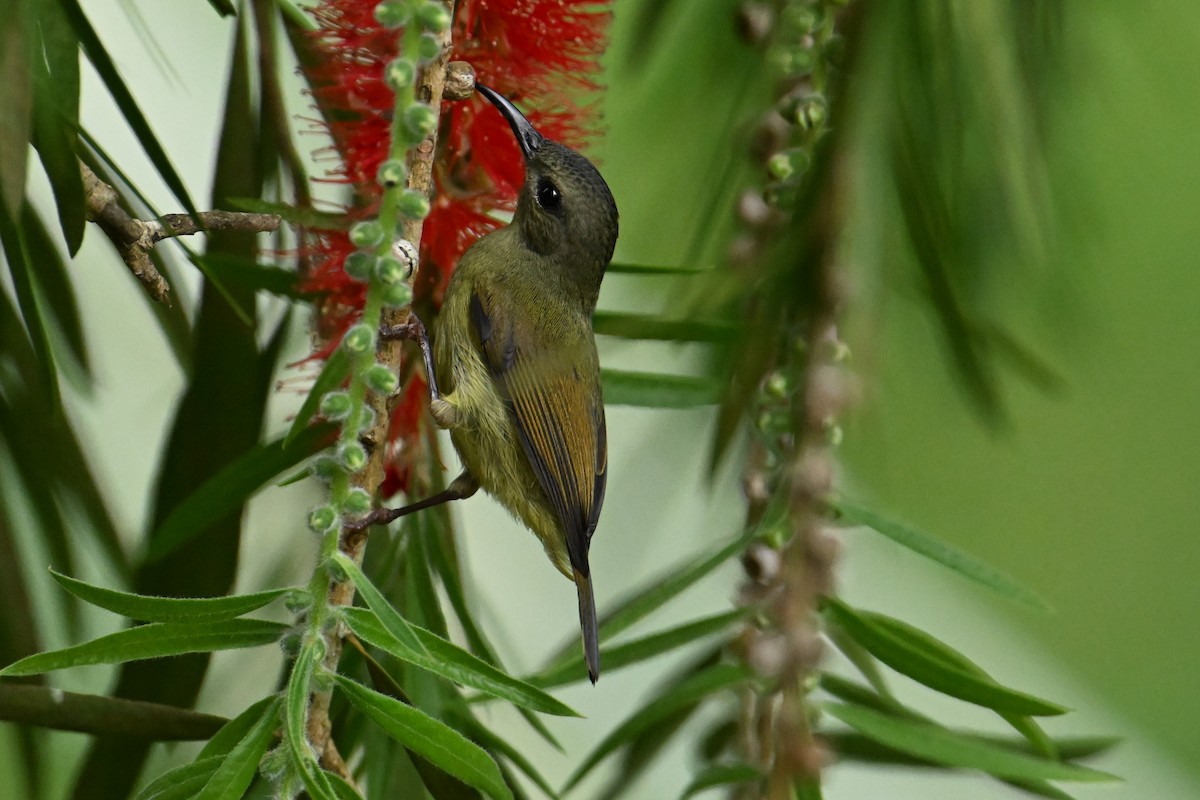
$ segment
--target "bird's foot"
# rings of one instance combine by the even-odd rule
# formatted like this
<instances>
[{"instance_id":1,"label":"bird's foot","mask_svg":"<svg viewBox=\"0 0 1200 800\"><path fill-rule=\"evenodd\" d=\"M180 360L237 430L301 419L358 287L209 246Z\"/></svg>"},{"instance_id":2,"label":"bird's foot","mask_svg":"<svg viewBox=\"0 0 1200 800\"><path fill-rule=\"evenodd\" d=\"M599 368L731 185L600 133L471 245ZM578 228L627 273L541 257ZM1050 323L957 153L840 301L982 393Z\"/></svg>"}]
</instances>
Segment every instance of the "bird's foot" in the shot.
<instances>
[{"instance_id":1,"label":"bird's foot","mask_svg":"<svg viewBox=\"0 0 1200 800\"><path fill-rule=\"evenodd\" d=\"M438 397L431 400L430 409L432 415L437 425L443 429L450 429L456 427L459 421L459 416L458 409L450 402L446 398Z\"/></svg>"}]
</instances>

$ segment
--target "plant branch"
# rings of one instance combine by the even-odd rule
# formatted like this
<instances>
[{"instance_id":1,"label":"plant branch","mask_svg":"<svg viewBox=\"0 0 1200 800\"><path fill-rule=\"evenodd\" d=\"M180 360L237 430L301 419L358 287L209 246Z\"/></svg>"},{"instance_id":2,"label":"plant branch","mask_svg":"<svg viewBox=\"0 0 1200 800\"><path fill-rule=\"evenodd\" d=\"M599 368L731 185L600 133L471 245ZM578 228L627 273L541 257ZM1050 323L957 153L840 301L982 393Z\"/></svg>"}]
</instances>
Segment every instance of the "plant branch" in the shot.
<instances>
[{"instance_id":1,"label":"plant branch","mask_svg":"<svg viewBox=\"0 0 1200 800\"><path fill-rule=\"evenodd\" d=\"M385 474L386 444L393 403L399 399L368 391L366 399L374 424L360 436L369 456L366 466L354 476L354 484L367 492L369 496L376 497ZM448 29L439 34L442 46L441 56L421 68L413 92L414 100L440 110L445 91L452 32ZM429 198L434 190L433 167L437 150L438 134L437 129L407 151L408 170L405 187ZM318 691L311 696L307 724L308 740L317 753L325 753L332 734L329 714L330 692ZM367 539L367 531L344 529L338 541L338 548L357 564L361 564ZM326 654L321 666L330 673L336 672L343 646L341 625L323 631ZM379 336L374 359L398 373L401 366L401 347L399 342ZM351 605L356 594L352 581L331 581L326 601L326 610ZM412 244L414 252L419 252L424 219L405 219L398 235ZM385 327L393 327L408 321L410 309L384 309L379 322ZM364 322L369 315L364 311Z\"/></svg>"},{"instance_id":2,"label":"plant branch","mask_svg":"<svg viewBox=\"0 0 1200 800\"><path fill-rule=\"evenodd\" d=\"M158 242L172 237L212 231L238 231L267 232L277 230L281 221L279 215L214 210L200 213L195 218L185 214L171 214L152 220L141 220L133 217L121 206L119 192L102 180L85 163L80 165L83 178L88 219L98 225L110 240L129 269L155 300L169 305L169 286L149 257L149 253Z\"/></svg>"},{"instance_id":3,"label":"plant branch","mask_svg":"<svg viewBox=\"0 0 1200 800\"><path fill-rule=\"evenodd\" d=\"M73 693L39 686L0 684L0 720L52 729L108 736L117 735L164 741L204 740L210 738L227 720L221 717L162 704L94 695Z\"/></svg>"}]
</instances>

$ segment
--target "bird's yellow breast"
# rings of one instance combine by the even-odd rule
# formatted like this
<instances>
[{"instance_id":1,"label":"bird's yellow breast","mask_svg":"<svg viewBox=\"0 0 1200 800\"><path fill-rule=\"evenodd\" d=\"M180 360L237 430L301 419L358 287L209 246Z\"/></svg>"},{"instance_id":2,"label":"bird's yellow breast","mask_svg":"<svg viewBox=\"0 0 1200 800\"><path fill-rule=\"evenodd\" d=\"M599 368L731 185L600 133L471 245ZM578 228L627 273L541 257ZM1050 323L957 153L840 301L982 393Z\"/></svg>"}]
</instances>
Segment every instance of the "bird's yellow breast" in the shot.
<instances>
[{"instance_id":1,"label":"bird's yellow breast","mask_svg":"<svg viewBox=\"0 0 1200 800\"><path fill-rule=\"evenodd\" d=\"M537 535L551 561L567 577L572 577L564 532L529 463L510 412L470 331L470 299L473 288L469 261L464 258L447 291L434 331L434 352L438 381L445 399L454 410L455 423L450 430L452 440L464 465L480 486Z\"/></svg>"}]
</instances>

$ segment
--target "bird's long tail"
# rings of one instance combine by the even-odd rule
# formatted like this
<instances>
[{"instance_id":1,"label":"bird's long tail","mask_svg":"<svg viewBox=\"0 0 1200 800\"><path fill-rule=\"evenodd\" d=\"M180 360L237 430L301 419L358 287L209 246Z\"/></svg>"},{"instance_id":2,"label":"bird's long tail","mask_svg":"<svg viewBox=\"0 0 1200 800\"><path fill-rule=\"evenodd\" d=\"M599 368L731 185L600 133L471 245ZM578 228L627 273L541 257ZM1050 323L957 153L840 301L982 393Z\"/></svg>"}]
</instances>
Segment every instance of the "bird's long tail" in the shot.
<instances>
[{"instance_id":1,"label":"bird's long tail","mask_svg":"<svg viewBox=\"0 0 1200 800\"><path fill-rule=\"evenodd\" d=\"M577 588L580 622L583 640L584 655L591 683L595 684L599 675L600 659L598 639L598 626L593 592L589 577L585 576L579 569L574 569L574 580Z\"/></svg>"}]
</instances>

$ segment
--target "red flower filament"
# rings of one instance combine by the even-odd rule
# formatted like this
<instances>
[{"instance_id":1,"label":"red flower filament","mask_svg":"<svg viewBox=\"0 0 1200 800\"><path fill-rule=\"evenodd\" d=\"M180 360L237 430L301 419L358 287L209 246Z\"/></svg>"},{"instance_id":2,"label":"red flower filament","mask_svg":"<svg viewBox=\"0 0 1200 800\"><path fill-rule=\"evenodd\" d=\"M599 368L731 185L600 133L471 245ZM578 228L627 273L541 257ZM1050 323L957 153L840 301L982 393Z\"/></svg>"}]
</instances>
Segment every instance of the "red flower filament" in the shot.
<instances>
[{"instance_id":1,"label":"red flower filament","mask_svg":"<svg viewBox=\"0 0 1200 800\"><path fill-rule=\"evenodd\" d=\"M607 40L610 4L593 0L460 0L455 4L452 58L472 64L478 81L511 98L545 137L579 147L593 131L596 121L595 106L580 106L574 97L599 88L593 78ZM325 179L350 184L353 199L346 212L351 221L375 216L382 191L374 179L380 163L387 157L394 97L383 79L385 65L398 55L399 34L377 23L372 0L324 0L311 11L317 22L318 63L306 72L339 163ZM475 240L501 225L494 214L512 210L524 176L523 160L505 120L478 96L469 101L444 102L431 212L423 224L419 293L437 304L458 258ZM367 287L344 273L345 258L355 250L344 230L319 231L303 289L319 295L317 329L324 344L315 355L326 356L361 314ZM408 380L389 424L388 476L381 490L384 497L407 487L411 446L419 439L427 388L422 378Z\"/></svg>"}]
</instances>

